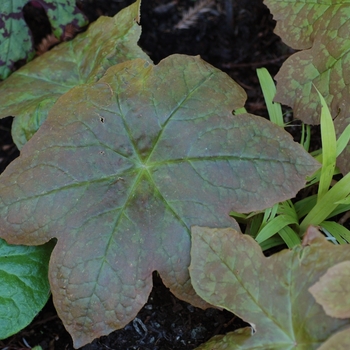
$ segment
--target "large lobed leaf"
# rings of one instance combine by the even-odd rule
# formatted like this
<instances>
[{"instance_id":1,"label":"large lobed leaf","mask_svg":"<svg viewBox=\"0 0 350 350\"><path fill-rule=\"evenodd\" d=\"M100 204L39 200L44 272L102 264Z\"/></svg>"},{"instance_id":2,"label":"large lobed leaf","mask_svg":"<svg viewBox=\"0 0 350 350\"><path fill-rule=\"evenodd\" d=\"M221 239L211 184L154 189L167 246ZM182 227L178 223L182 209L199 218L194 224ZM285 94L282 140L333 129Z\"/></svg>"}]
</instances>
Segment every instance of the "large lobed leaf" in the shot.
<instances>
[{"instance_id":1,"label":"large lobed leaf","mask_svg":"<svg viewBox=\"0 0 350 350\"><path fill-rule=\"evenodd\" d=\"M0 339L4 339L16 333L29 324L46 303L50 295L50 288L48 278L48 267L50 255L53 248L53 243L48 243L44 245L36 247L20 246L13 246L8 244L0 238Z\"/></svg>"},{"instance_id":2,"label":"large lobed leaf","mask_svg":"<svg viewBox=\"0 0 350 350\"><path fill-rule=\"evenodd\" d=\"M250 236L241 234L233 229L212 229L201 227L192 227L192 240L190 274L193 286L198 294L209 303L227 309L240 317L253 326L222 336L217 336L198 348L202 350L217 349L281 349L285 350L300 349L307 350L316 349L335 332L350 324L349 319L342 320L327 316L308 290L331 266L348 259L350 251L350 245L332 245L320 234L310 239L308 245L303 247L299 246L291 250L284 250L269 257L264 256L259 246ZM341 334L336 337L349 345L349 336Z\"/></svg>"},{"instance_id":3,"label":"large lobed leaf","mask_svg":"<svg viewBox=\"0 0 350 350\"><path fill-rule=\"evenodd\" d=\"M129 322L146 302L152 286L152 271L157 270L165 283L177 297L201 307L208 305L193 292L187 269L190 262L190 227L199 224L214 227L239 227L228 214L231 210L247 212L262 209L293 196L305 183L305 176L314 172L320 166L284 130L262 118L247 114L233 116L232 110L243 107L246 96L243 90L225 74L196 57L175 55L161 61L157 67L142 59L130 61L111 67L99 81L74 88L58 100L42 127L24 147L20 157L7 168L0 178L0 235L11 243L40 244L54 237L59 238L50 262L50 283L57 311L78 347Z\"/></svg>"},{"instance_id":4,"label":"large lobed leaf","mask_svg":"<svg viewBox=\"0 0 350 350\"><path fill-rule=\"evenodd\" d=\"M23 8L28 2L28 0L4 0L1 2L0 23L0 42L1 46L0 53L0 79L4 79L8 77L13 69L16 62L23 59L28 60L33 57L34 51L32 36L23 16ZM78 28L86 24L86 20L76 5L74 0L36 0L35 3L42 6L45 10L55 35L58 39L63 33L66 25L71 24Z\"/></svg>"},{"instance_id":5,"label":"large lobed leaf","mask_svg":"<svg viewBox=\"0 0 350 350\"><path fill-rule=\"evenodd\" d=\"M63 43L31 62L14 73L5 81L0 84L0 117L11 115L16 117L13 124L12 135L16 144L20 149L27 142L38 129L47 116L50 109L59 97L75 86L85 83L98 81L110 66L134 58L149 58L137 44L141 33L141 28L138 24L140 5L140 0L124 9L112 18L106 17L101 17L94 23L90 25L87 31L79 35L72 41Z\"/></svg>"},{"instance_id":6,"label":"large lobed leaf","mask_svg":"<svg viewBox=\"0 0 350 350\"><path fill-rule=\"evenodd\" d=\"M319 281L309 288L310 293L315 297L316 301L322 305L327 315L339 318L350 318L350 302L349 298L350 286L350 261L343 261L328 269L328 271L321 277Z\"/></svg>"},{"instance_id":7,"label":"large lobed leaf","mask_svg":"<svg viewBox=\"0 0 350 350\"><path fill-rule=\"evenodd\" d=\"M295 117L300 119L307 123L318 124L320 120L321 103L314 85L326 100L335 121L335 125L338 136L350 122L348 114L350 106L350 90L349 86L350 66L350 0L335 1L325 0L265 0L266 4L270 9L277 23L276 32L287 44L296 49L303 50L292 55L283 65L276 77L277 83L277 91L276 100L292 107ZM338 159L339 166L344 174L350 171L350 145Z\"/></svg>"}]
</instances>

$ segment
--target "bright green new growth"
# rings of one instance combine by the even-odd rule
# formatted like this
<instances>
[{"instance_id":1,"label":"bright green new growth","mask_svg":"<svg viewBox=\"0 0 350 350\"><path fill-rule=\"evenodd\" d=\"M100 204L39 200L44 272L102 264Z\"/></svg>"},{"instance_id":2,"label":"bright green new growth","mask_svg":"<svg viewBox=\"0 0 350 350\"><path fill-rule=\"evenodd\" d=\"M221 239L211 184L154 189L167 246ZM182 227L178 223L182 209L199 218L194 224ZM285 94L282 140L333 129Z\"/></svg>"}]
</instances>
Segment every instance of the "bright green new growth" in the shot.
<instances>
[{"instance_id":1,"label":"bright green new growth","mask_svg":"<svg viewBox=\"0 0 350 350\"><path fill-rule=\"evenodd\" d=\"M150 59L137 45L141 32L141 28L137 22L139 18L140 0L124 9L112 18L106 17L100 17L95 23L91 24L86 32L79 35L72 41L63 43L31 62L14 73L5 81L0 84L0 117L11 115L15 117L12 129L12 136L17 146L20 150L37 130L46 118L49 111L58 98L75 86L90 82L96 82L110 66L135 58L141 58Z\"/></svg>"},{"instance_id":2,"label":"bright green new growth","mask_svg":"<svg viewBox=\"0 0 350 350\"><path fill-rule=\"evenodd\" d=\"M285 62L276 77L277 83L277 90L276 101L292 106L295 117L307 123L316 124L320 123L321 105L318 94L314 87L314 85L325 99L332 115L335 120L335 127L338 137L350 123L348 112L350 108L350 87L348 79L350 72L350 41L349 37L350 27L350 2L346 0L333 1L325 0L265 0L266 5L268 6L277 22L276 33L291 47L301 51L294 54ZM345 150L337 159L338 166L344 175L350 171L350 145Z\"/></svg>"},{"instance_id":3,"label":"bright green new growth","mask_svg":"<svg viewBox=\"0 0 350 350\"><path fill-rule=\"evenodd\" d=\"M349 260L350 245L333 245L314 229L310 229L304 238L304 246L298 246L290 250L284 250L269 257L264 257L258 244L250 237L230 229L212 229L195 226L192 230L192 240L190 274L192 283L197 293L210 304L227 309L247 322L252 326L221 336L217 336L196 349L201 350L221 350L228 349L232 350L273 349L289 350L296 349L323 349L318 347L334 341L332 337L336 337L340 344L346 344L345 348L349 347L349 319L338 319L326 315L320 305L316 303L308 290L328 269L336 264ZM347 327L347 332L335 333L343 327ZM344 284L349 291L350 282L348 278ZM324 349L333 349L332 347L324 347Z\"/></svg>"},{"instance_id":4,"label":"bright green new growth","mask_svg":"<svg viewBox=\"0 0 350 350\"><path fill-rule=\"evenodd\" d=\"M266 68L261 68L257 69L257 73L260 84L268 111L270 120L273 123L284 128L285 124L283 118L281 104L273 102L276 92L276 88L272 78L268 72Z\"/></svg>"},{"instance_id":5,"label":"bright green new growth","mask_svg":"<svg viewBox=\"0 0 350 350\"><path fill-rule=\"evenodd\" d=\"M23 8L28 2L28 0L5 0L1 2L0 23L0 80L7 78L13 70L16 62L23 59L27 61L31 60L34 56L34 50L32 36L23 16ZM52 27L54 35L59 39L63 33L65 26L72 23L78 29L86 24L86 20L77 7L74 0L36 0L35 2L41 5L45 10Z\"/></svg>"},{"instance_id":6,"label":"bright green new growth","mask_svg":"<svg viewBox=\"0 0 350 350\"><path fill-rule=\"evenodd\" d=\"M7 244L4 240L0 239L0 339L4 339L16 333L29 324L46 303L50 295L50 288L48 278L48 265L51 252L53 248L53 244L49 243L45 245L36 247L20 246L14 246Z\"/></svg>"}]
</instances>

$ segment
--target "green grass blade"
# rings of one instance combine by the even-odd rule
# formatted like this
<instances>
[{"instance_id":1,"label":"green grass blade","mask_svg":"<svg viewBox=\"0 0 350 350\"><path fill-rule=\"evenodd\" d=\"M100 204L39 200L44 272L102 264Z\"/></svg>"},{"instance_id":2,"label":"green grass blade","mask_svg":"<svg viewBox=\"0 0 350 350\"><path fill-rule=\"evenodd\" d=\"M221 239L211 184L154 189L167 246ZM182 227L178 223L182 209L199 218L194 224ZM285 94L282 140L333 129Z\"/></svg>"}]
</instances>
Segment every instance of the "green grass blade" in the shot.
<instances>
[{"instance_id":1,"label":"green grass blade","mask_svg":"<svg viewBox=\"0 0 350 350\"><path fill-rule=\"evenodd\" d=\"M323 221L320 226L328 231L339 243L340 244L346 244L350 242L350 231L343 226L333 221Z\"/></svg>"},{"instance_id":2,"label":"green grass blade","mask_svg":"<svg viewBox=\"0 0 350 350\"><path fill-rule=\"evenodd\" d=\"M337 141L337 155L338 157L348 144L350 140L350 124L349 124L342 133L339 137Z\"/></svg>"},{"instance_id":3,"label":"green grass blade","mask_svg":"<svg viewBox=\"0 0 350 350\"><path fill-rule=\"evenodd\" d=\"M301 233L304 233L309 225L313 225L317 226L327 218L338 206L337 202L343 200L349 195L350 191L350 173L349 173L339 181L323 196L321 200L316 203L316 204L307 215L302 222L300 226Z\"/></svg>"},{"instance_id":4,"label":"green grass blade","mask_svg":"<svg viewBox=\"0 0 350 350\"><path fill-rule=\"evenodd\" d=\"M311 137L311 129L310 125L305 125L307 124L302 123L302 131L300 143L307 152L309 152Z\"/></svg>"},{"instance_id":5,"label":"green grass blade","mask_svg":"<svg viewBox=\"0 0 350 350\"><path fill-rule=\"evenodd\" d=\"M316 204L317 200L317 195L312 195L307 197L306 197L299 201L294 204L295 209L299 220L307 215L312 209Z\"/></svg>"},{"instance_id":6,"label":"green grass blade","mask_svg":"<svg viewBox=\"0 0 350 350\"><path fill-rule=\"evenodd\" d=\"M276 235L261 243L260 246L263 251L265 251L268 249L285 244L285 243L281 238L279 235Z\"/></svg>"},{"instance_id":7,"label":"green grass blade","mask_svg":"<svg viewBox=\"0 0 350 350\"><path fill-rule=\"evenodd\" d=\"M340 205L337 206L335 210L334 210L328 215L326 219L333 217L337 215L341 214L350 210L350 204L343 204L339 204L340 203L343 201L341 200L334 203ZM349 198L348 196L347 198Z\"/></svg>"},{"instance_id":8,"label":"green grass blade","mask_svg":"<svg viewBox=\"0 0 350 350\"><path fill-rule=\"evenodd\" d=\"M295 208L294 205L291 200L286 200L286 201L279 203L278 209L277 213L281 215L284 214L284 215L288 215L294 218L297 223L298 221L298 216Z\"/></svg>"},{"instance_id":9,"label":"green grass blade","mask_svg":"<svg viewBox=\"0 0 350 350\"><path fill-rule=\"evenodd\" d=\"M274 235L283 228L289 225L293 224L297 224L299 223L294 220L296 219L287 215L279 215L272 220L267 223L261 230L256 237L255 240L260 244Z\"/></svg>"},{"instance_id":10,"label":"green grass blade","mask_svg":"<svg viewBox=\"0 0 350 350\"><path fill-rule=\"evenodd\" d=\"M321 129L322 151L322 165L319 184L317 201L319 202L328 191L332 180L335 168L336 160L336 135L333 120L331 116L330 112L324 99L317 89L316 89L320 98L322 107L321 110Z\"/></svg>"},{"instance_id":11,"label":"green grass blade","mask_svg":"<svg viewBox=\"0 0 350 350\"><path fill-rule=\"evenodd\" d=\"M277 202L274 206L269 208L265 209L263 219L262 221L261 228L265 226L268 222L274 219L277 213L279 204Z\"/></svg>"},{"instance_id":12,"label":"green grass blade","mask_svg":"<svg viewBox=\"0 0 350 350\"><path fill-rule=\"evenodd\" d=\"M250 235L254 238L256 237L259 231L259 229L261 225L263 217L263 216L261 213L253 217L252 218L249 222L247 226L247 228L245 232L246 233Z\"/></svg>"},{"instance_id":13,"label":"green grass blade","mask_svg":"<svg viewBox=\"0 0 350 350\"><path fill-rule=\"evenodd\" d=\"M271 122L284 128L285 124L283 118L282 109L280 104L276 102L272 102L276 94L276 88L273 80L266 68L257 68L257 73L260 85L263 93L269 116Z\"/></svg>"},{"instance_id":14,"label":"green grass blade","mask_svg":"<svg viewBox=\"0 0 350 350\"><path fill-rule=\"evenodd\" d=\"M292 227L287 226L283 228L278 232L278 233L283 240L289 248L293 248L295 246L299 245L301 242L301 240L297 233L291 228Z\"/></svg>"},{"instance_id":15,"label":"green grass blade","mask_svg":"<svg viewBox=\"0 0 350 350\"><path fill-rule=\"evenodd\" d=\"M336 202L336 204L340 204L349 205L350 203L350 196L347 197L342 200Z\"/></svg>"}]
</instances>

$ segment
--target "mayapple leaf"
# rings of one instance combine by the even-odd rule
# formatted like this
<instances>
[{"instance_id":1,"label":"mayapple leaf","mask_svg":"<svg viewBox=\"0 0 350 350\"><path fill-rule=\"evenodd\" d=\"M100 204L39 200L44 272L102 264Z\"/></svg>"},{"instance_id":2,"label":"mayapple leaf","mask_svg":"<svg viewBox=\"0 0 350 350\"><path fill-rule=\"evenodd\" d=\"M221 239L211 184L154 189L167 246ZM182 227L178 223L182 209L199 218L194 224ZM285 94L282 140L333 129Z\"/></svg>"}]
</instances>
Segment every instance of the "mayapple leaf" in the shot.
<instances>
[{"instance_id":1,"label":"mayapple leaf","mask_svg":"<svg viewBox=\"0 0 350 350\"><path fill-rule=\"evenodd\" d=\"M350 302L349 298L350 292L350 261L343 261L328 269L328 271L321 277L319 281L309 288L310 293L312 294L318 303L322 305L326 314L333 317L342 318L350 318Z\"/></svg>"},{"instance_id":2,"label":"mayapple leaf","mask_svg":"<svg viewBox=\"0 0 350 350\"><path fill-rule=\"evenodd\" d=\"M28 60L33 58L34 52L33 42L31 33L24 19L23 12L23 8L28 2L28 0L6 0L2 2L0 17L0 42L1 46L0 55L0 79L4 79L8 77L13 69L16 62L20 60ZM54 35L59 39L62 35L66 26L70 24L77 28L84 26L87 22L84 16L80 11L73 0L37 0L33 2L39 6L43 7L47 15L53 30Z\"/></svg>"},{"instance_id":3,"label":"mayapple leaf","mask_svg":"<svg viewBox=\"0 0 350 350\"><path fill-rule=\"evenodd\" d=\"M319 123L321 103L314 85L326 100L331 108L333 118L348 104L349 92L347 77L349 70L349 53L350 41L348 37L349 28L350 4L348 0L340 0L336 2L325 0L316 1L310 0L265 0L265 3L269 8L274 18L277 22L275 31L282 39L286 43L293 48L301 51L294 54L285 62L276 77L277 83L277 91L276 100L291 106L299 119L312 124Z\"/></svg>"},{"instance_id":4,"label":"mayapple leaf","mask_svg":"<svg viewBox=\"0 0 350 350\"><path fill-rule=\"evenodd\" d=\"M350 328L347 328L343 330L338 332L337 332L333 335L316 350L348 350L350 347Z\"/></svg>"},{"instance_id":5,"label":"mayapple leaf","mask_svg":"<svg viewBox=\"0 0 350 350\"><path fill-rule=\"evenodd\" d=\"M335 332L346 325L350 325L350 320L342 320L327 316L308 290L331 266L348 259L350 251L350 245L334 245L319 234L304 247L298 246L291 250L284 250L269 257L264 256L259 246L252 237L242 234L231 228L223 229L214 229L195 226L192 230L192 240L190 273L192 284L198 295L211 304L229 310L251 325L251 335L247 329L212 338L208 343L197 348L202 350L215 349L305 349L309 350L316 349Z\"/></svg>"},{"instance_id":6,"label":"mayapple leaf","mask_svg":"<svg viewBox=\"0 0 350 350\"><path fill-rule=\"evenodd\" d=\"M54 237L59 238L50 260L50 283L57 311L78 347L127 324L146 302L152 287L152 272L157 270L165 283L177 297L200 307L209 305L196 295L190 283L188 268L190 261L190 227L195 224L217 227L230 226L238 230L238 224L228 215L231 210L248 212L265 208L293 196L305 183L305 176L314 172L320 165L281 128L260 117L247 114L234 116L231 111L243 107L246 97L244 91L227 75L196 57L173 55L162 61L156 66L143 59L128 61L109 68L99 81L74 88L60 98L51 110L48 118L34 136L23 148L20 157L10 164L0 178L0 235L11 243L40 244Z\"/></svg>"},{"instance_id":7,"label":"mayapple leaf","mask_svg":"<svg viewBox=\"0 0 350 350\"><path fill-rule=\"evenodd\" d=\"M79 35L72 41L63 43L29 63L14 73L5 81L0 84L0 117L11 115L16 117L12 129L12 135L19 150L32 137L46 118L50 109L59 97L75 86L89 82L96 82L110 66L135 58L149 58L137 44L141 33L141 29L137 22L139 20L140 0L121 11L112 18L103 16L89 26L87 31Z\"/></svg>"},{"instance_id":8,"label":"mayapple leaf","mask_svg":"<svg viewBox=\"0 0 350 350\"><path fill-rule=\"evenodd\" d=\"M48 267L50 255L54 245L50 242L44 245L35 247L9 245L4 240L0 239L0 339L4 339L16 333L28 325L43 307L46 303L50 295L50 289L48 277Z\"/></svg>"},{"instance_id":9,"label":"mayapple leaf","mask_svg":"<svg viewBox=\"0 0 350 350\"><path fill-rule=\"evenodd\" d=\"M325 99L334 119L338 137L349 123L348 111L350 107L350 91L349 87L350 63L350 40L349 36L350 28L350 2L346 0L333 1L325 0L316 1L310 0L265 0L277 23L275 32L291 47L302 51L296 53L286 60L276 77L277 83L277 92L275 100L292 107L295 117L309 124L320 124L321 104L315 86ZM350 171L350 145L338 159L338 164L344 174Z\"/></svg>"}]
</instances>

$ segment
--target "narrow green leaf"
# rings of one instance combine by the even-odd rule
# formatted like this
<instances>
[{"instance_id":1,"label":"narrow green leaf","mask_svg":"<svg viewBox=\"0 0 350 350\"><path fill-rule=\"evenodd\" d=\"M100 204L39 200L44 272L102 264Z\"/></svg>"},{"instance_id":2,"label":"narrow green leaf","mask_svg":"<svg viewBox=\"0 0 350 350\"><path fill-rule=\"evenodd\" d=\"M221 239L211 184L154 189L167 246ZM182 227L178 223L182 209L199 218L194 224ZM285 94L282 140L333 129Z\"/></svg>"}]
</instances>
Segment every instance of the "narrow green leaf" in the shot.
<instances>
[{"instance_id":1,"label":"narrow green leaf","mask_svg":"<svg viewBox=\"0 0 350 350\"><path fill-rule=\"evenodd\" d=\"M318 191L317 202L319 202L327 192L332 181L335 168L336 160L336 136L334 127L333 120L330 113L326 103L323 97L316 88L320 99L322 107L321 110L321 129L322 151L322 165L319 184Z\"/></svg>"},{"instance_id":2,"label":"narrow green leaf","mask_svg":"<svg viewBox=\"0 0 350 350\"><path fill-rule=\"evenodd\" d=\"M337 222L331 221L324 221L319 225L323 228L324 228L334 236L340 244L350 243L350 232L347 228L342 225L338 224Z\"/></svg>"},{"instance_id":3,"label":"narrow green leaf","mask_svg":"<svg viewBox=\"0 0 350 350\"><path fill-rule=\"evenodd\" d=\"M296 246L301 244L301 240L297 233L290 227L288 226L286 226L284 227L278 231L278 233L283 240L290 249Z\"/></svg>"},{"instance_id":4,"label":"narrow green leaf","mask_svg":"<svg viewBox=\"0 0 350 350\"><path fill-rule=\"evenodd\" d=\"M301 144L307 152L308 152L310 148L311 134L311 129L310 125L305 125L307 124L302 123L302 129L301 140L300 142Z\"/></svg>"},{"instance_id":5,"label":"narrow green leaf","mask_svg":"<svg viewBox=\"0 0 350 350\"><path fill-rule=\"evenodd\" d=\"M330 213L338 206L337 202L347 197L350 193L350 173L349 173L339 181L324 195L320 201L318 201L301 223L300 226L301 233L305 232L308 226L311 225L317 226L318 225L327 218Z\"/></svg>"},{"instance_id":6,"label":"narrow green leaf","mask_svg":"<svg viewBox=\"0 0 350 350\"><path fill-rule=\"evenodd\" d=\"M260 244L262 251L265 251L272 248L285 245L285 241L282 239L280 235L275 235L264 241Z\"/></svg>"},{"instance_id":7,"label":"narrow green leaf","mask_svg":"<svg viewBox=\"0 0 350 350\"><path fill-rule=\"evenodd\" d=\"M341 154L349 143L350 137L350 123L344 130L339 137L337 141L337 149L336 153L337 157Z\"/></svg>"},{"instance_id":8,"label":"narrow green leaf","mask_svg":"<svg viewBox=\"0 0 350 350\"><path fill-rule=\"evenodd\" d=\"M345 198L336 202L336 204L342 204L346 205L350 204L350 196L349 196Z\"/></svg>"},{"instance_id":9,"label":"narrow green leaf","mask_svg":"<svg viewBox=\"0 0 350 350\"><path fill-rule=\"evenodd\" d=\"M339 205L328 215L326 219L333 217L339 214L341 214L350 210L350 204L341 204L342 200L341 200L334 202ZM348 196L343 200L346 201L347 201Z\"/></svg>"},{"instance_id":10,"label":"narrow green leaf","mask_svg":"<svg viewBox=\"0 0 350 350\"><path fill-rule=\"evenodd\" d=\"M263 220L263 215L264 214L260 213L259 214L252 216L252 218L249 222L246 229L245 233L248 234L254 238L256 237L261 227Z\"/></svg>"},{"instance_id":11,"label":"narrow green leaf","mask_svg":"<svg viewBox=\"0 0 350 350\"><path fill-rule=\"evenodd\" d=\"M257 68L257 73L259 81L264 97L265 101L268 111L270 121L279 126L284 128L285 124L283 118L282 110L281 106L278 102L274 102L273 100L276 94L276 89L274 81L269 73L266 68Z\"/></svg>"},{"instance_id":12,"label":"narrow green leaf","mask_svg":"<svg viewBox=\"0 0 350 350\"><path fill-rule=\"evenodd\" d=\"M262 228L258 234L255 239L259 244L261 243L275 234L283 228L289 225L294 224L298 224L298 222L294 218L287 215L279 215L270 221Z\"/></svg>"}]
</instances>

